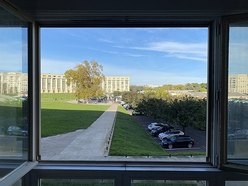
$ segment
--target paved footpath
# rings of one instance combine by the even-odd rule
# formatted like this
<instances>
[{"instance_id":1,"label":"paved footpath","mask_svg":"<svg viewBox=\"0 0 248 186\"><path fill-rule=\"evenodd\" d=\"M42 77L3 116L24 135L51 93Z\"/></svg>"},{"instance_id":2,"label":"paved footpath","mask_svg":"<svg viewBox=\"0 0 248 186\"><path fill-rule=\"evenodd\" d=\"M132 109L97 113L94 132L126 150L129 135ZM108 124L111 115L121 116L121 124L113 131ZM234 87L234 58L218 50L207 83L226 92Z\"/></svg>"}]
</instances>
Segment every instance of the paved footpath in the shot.
<instances>
[{"instance_id":1,"label":"paved footpath","mask_svg":"<svg viewBox=\"0 0 248 186\"><path fill-rule=\"evenodd\" d=\"M117 110L118 104L112 104L91 126L86 129L81 129L76 131L65 134L48 137L41 139L41 159L44 160L86 160L99 157L103 157L108 155L108 140L111 134L112 128L114 124Z\"/></svg>"}]
</instances>

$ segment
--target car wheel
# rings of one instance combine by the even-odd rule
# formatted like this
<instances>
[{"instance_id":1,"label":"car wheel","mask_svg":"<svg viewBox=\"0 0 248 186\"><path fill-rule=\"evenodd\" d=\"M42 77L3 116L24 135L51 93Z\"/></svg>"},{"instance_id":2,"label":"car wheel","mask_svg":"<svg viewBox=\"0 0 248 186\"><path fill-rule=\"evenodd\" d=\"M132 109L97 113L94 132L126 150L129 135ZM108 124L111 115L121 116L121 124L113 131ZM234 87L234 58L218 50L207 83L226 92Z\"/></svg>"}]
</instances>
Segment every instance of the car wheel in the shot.
<instances>
[{"instance_id":1,"label":"car wheel","mask_svg":"<svg viewBox=\"0 0 248 186\"><path fill-rule=\"evenodd\" d=\"M170 143L168 146L169 149L172 149L173 147L172 143L171 145Z\"/></svg>"},{"instance_id":2,"label":"car wheel","mask_svg":"<svg viewBox=\"0 0 248 186\"><path fill-rule=\"evenodd\" d=\"M189 143L188 146L188 148L192 148L193 144L192 146L192 143Z\"/></svg>"}]
</instances>

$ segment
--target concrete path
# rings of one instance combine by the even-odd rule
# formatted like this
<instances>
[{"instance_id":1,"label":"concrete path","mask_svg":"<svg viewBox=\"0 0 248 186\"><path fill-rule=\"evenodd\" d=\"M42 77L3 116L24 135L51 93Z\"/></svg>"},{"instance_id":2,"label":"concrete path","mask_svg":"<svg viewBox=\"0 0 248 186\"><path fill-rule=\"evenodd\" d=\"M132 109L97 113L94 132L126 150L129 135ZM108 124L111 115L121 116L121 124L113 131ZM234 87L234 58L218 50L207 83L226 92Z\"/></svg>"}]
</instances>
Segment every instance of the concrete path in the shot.
<instances>
[{"instance_id":1,"label":"concrete path","mask_svg":"<svg viewBox=\"0 0 248 186\"><path fill-rule=\"evenodd\" d=\"M115 121L116 112L117 110L118 104L112 104L91 126L86 129L82 129L72 132L65 134L48 137L41 139L41 159L44 160L85 160L101 158L108 155L108 141L112 131L113 125Z\"/></svg>"}]
</instances>

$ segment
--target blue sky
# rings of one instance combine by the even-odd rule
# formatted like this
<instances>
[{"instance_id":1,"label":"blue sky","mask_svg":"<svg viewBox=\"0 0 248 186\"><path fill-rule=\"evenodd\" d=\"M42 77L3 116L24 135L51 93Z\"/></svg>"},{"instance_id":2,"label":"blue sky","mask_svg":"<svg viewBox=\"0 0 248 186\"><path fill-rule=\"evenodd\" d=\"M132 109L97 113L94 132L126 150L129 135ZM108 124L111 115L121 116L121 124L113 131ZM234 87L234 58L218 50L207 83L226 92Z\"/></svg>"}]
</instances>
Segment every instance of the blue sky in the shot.
<instances>
[{"instance_id":1,"label":"blue sky","mask_svg":"<svg viewBox=\"0 0 248 186\"><path fill-rule=\"evenodd\" d=\"M103 66L105 76L129 76L132 85L150 85L179 84L197 82L199 83L207 81L207 50L208 32L207 28L41 28L41 67L42 73L53 73L62 74L68 69L73 68L78 64L84 61L96 61ZM20 71L25 72L27 46L25 39L27 33L25 29L17 28L0 29L0 46L1 52L0 59L2 62L0 71Z\"/></svg>"},{"instance_id":2,"label":"blue sky","mask_svg":"<svg viewBox=\"0 0 248 186\"><path fill-rule=\"evenodd\" d=\"M15 27L5 27L0 29L0 71L10 71L27 72L27 43L27 28Z\"/></svg>"},{"instance_id":3,"label":"blue sky","mask_svg":"<svg viewBox=\"0 0 248 186\"><path fill-rule=\"evenodd\" d=\"M235 26L237 25L230 27L230 31L229 38L230 36L229 43L229 73L232 74L248 74L248 28L243 26Z\"/></svg>"},{"instance_id":4,"label":"blue sky","mask_svg":"<svg viewBox=\"0 0 248 186\"><path fill-rule=\"evenodd\" d=\"M207 43L208 33L207 28L125 28L43 28L41 31L41 43L42 73L63 73L69 68L74 68L79 63L85 60L90 61L96 61L103 66L103 71L106 76L130 76L131 84L136 85L151 85L174 84L178 84L196 82L207 82Z\"/></svg>"},{"instance_id":5,"label":"blue sky","mask_svg":"<svg viewBox=\"0 0 248 186\"><path fill-rule=\"evenodd\" d=\"M55 73L62 74L68 69L73 68L78 64L86 60L90 61L94 60L103 66L105 75L109 76L113 75L130 76L131 84L146 85L179 84L197 82L199 83L207 81L207 48L208 32L207 28L41 28L41 61L42 73ZM27 72L27 29L18 27L6 27L0 29L0 60L1 62L0 71L12 71ZM248 32L247 27L234 25L230 27L229 64L229 74L248 73Z\"/></svg>"}]
</instances>

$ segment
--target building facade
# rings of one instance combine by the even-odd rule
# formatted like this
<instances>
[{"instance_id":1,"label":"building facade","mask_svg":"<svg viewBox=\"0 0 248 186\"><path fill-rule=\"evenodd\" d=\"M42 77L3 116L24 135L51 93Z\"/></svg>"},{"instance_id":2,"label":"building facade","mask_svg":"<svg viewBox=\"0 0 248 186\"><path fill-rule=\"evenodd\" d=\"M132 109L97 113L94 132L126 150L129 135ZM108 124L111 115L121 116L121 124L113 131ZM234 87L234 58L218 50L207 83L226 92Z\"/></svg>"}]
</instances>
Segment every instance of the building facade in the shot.
<instances>
[{"instance_id":1,"label":"building facade","mask_svg":"<svg viewBox=\"0 0 248 186\"><path fill-rule=\"evenodd\" d=\"M237 93L242 93L247 94L248 92L248 74L237 74L233 75L230 75L229 77L228 84L229 92L234 93L234 92Z\"/></svg>"},{"instance_id":2,"label":"building facade","mask_svg":"<svg viewBox=\"0 0 248 186\"><path fill-rule=\"evenodd\" d=\"M103 90L105 94L111 94L115 92L116 91L122 92L126 91L130 91L130 78L127 76L105 76L105 79L102 84L102 90Z\"/></svg>"},{"instance_id":3,"label":"building facade","mask_svg":"<svg viewBox=\"0 0 248 186\"><path fill-rule=\"evenodd\" d=\"M28 82L27 73L15 72L0 72L0 94L4 94L17 95L22 96L27 95L28 91ZM51 74L47 73L49 74L41 74L41 93L74 93L75 91L75 85L71 84L67 84L67 80L63 74ZM119 91L121 92L130 90L130 81L129 77L123 76L106 76L104 81L102 83L102 89L104 93L108 95L113 93L115 91Z\"/></svg>"},{"instance_id":4,"label":"building facade","mask_svg":"<svg viewBox=\"0 0 248 186\"><path fill-rule=\"evenodd\" d=\"M67 84L67 81L64 75L62 74L41 74L41 93L71 93L75 92L75 86L72 85L74 84Z\"/></svg>"},{"instance_id":5,"label":"building facade","mask_svg":"<svg viewBox=\"0 0 248 186\"><path fill-rule=\"evenodd\" d=\"M16 95L21 96L26 96L28 92L28 78L27 73L15 72L0 72L0 94Z\"/></svg>"}]
</instances>

